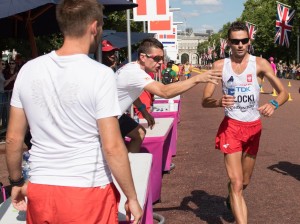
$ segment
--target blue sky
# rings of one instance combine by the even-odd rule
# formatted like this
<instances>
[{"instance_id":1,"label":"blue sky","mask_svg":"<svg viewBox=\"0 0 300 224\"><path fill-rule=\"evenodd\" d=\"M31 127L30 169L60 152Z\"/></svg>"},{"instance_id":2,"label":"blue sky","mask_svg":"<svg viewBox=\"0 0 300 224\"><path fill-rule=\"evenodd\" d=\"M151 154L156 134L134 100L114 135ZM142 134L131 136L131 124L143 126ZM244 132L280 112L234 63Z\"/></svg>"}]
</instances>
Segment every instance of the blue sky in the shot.
<instances>
[{"instance_id":1,"label":"blue sky","mask_svg":"<svg viewBox=\"0 0 300 224\"><path fill-rule=\"evenodd\" d=\"M218 32L218 30L222 28L224 24L228 22L232 22L236 20L236 18L240 17L244 9L244 4L247 0L169 0L170 7L175 8L181 8L181 10L174 12L174 22L183 22L183 24L178 26L178 30L183 30L187 27L192 27L195 32L205 32L205 30L210 29L214 30L214 32Z\"/></svg>"}]
</instances>

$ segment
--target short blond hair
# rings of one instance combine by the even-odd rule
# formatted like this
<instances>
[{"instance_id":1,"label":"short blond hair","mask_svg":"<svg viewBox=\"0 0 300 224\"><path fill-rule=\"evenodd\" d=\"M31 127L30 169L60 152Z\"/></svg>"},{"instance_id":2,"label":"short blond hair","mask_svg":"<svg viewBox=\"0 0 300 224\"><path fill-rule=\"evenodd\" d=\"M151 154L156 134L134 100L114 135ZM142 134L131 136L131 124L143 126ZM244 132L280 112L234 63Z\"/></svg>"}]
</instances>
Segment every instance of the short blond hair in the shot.
<instances>
[{"instance_id":1,"label":"short blond hair","mask_svg":"<svg viewBox=\"0 0 300 224\"><path fill-rule=\"evenodd\" d=\"M103 18L103 6L96 1L98 0L63 0L56 6L56 18L61 31L65 36L79 37L85 34L88 24L94 21L98 21L98 25L102 24Z\"/></svg>"}]
</instances>

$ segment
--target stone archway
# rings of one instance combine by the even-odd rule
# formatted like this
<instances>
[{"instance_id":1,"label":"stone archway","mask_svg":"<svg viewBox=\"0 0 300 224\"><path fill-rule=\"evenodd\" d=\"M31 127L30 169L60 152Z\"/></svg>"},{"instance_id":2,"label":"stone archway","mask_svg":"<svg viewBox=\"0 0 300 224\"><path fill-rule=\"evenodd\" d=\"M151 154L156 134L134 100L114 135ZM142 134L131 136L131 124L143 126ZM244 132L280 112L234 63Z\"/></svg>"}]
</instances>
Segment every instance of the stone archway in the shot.
<instances>
[{"instance_id":1,"label":"stone archway","mask_svg":"<svg viewBox=\"0 0 300 224\"><path fill-rule=\"evenodd\" d=\"M198 53L193 53L192 56L191 63L195 65L195 64L199 64L199 57Z\"/></svg>"},{"instance_id":2,"label":"stone archway","mask_svg":"<svg viewBox=\"0 0 300 224\"><path fill-rule=\"evenodd\" d=\"M189 61L189 55L187 53L183 53L181 56L181 59L180 60L183 65L186 61Z\"/></svg>"}]
</instances>

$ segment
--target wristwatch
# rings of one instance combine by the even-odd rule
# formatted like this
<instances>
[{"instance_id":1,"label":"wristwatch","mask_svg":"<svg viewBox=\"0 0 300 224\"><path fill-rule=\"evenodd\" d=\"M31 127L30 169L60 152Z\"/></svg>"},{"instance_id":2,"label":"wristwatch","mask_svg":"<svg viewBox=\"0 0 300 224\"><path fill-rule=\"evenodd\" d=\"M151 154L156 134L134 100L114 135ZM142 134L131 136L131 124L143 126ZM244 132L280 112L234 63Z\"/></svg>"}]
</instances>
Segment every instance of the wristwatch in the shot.
<instances>
[{"instance_id":1,"label":"wristwatch","mask_svg":"<svg viewBox=\"0 0 300 224\"><path fill-rule=\"evenodd\" d=\"M138 111L142 112L142 111L146 109L146 105L145 104L141 104L141 105L142 106L138 107Z\"/></svg>"},{"instance_id":2,"label":"wristwatch","mask_svg":"<svg viewBox=\"0 0 300 224\"><path fill-rule=\"evenodd\" d=\"M275 109L277 109L279 106L278 102L275 100L271 100L269 101L274 107L275 105Z\"/></svg>"},{"instance_id":3,"label":"wristwatch","mask_svg":"<svg viewBox=\"0 0 300 224\"><path fill-rule=\"evenodd\" d=\"M10 175L8 178L11 186L13 187L14 186L22 186L25 182L24 177L22 176L17 180L15 180L11 179Z\"/></svg>"}]
</instances>

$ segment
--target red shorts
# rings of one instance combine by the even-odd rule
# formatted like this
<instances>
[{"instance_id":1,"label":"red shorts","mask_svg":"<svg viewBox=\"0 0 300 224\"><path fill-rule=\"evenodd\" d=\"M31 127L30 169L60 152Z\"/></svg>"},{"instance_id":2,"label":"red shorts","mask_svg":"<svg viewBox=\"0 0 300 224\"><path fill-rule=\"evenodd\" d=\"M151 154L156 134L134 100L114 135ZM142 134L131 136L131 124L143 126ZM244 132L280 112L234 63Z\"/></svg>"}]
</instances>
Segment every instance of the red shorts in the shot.
<instances>
[{"instance_id":1,"label":"red shorts","mask_svg":"<svg viewBox=\"0 0 300 224\"><path fill-rule=\"evenodd\" d=\"M239 121L226 117L225 117L220 125L216 138L215 143L215 148L221 150L224 154L229 154L242 151L254 156L256 156L258 151L259 146L259 142L261 134L261 121L257 120L252 122L243 122Z\"/></svg>"},{"instance_id":2,"label":"red shorts","mask_svg":"<svg viewBox=\"0 0 300 224\"><path fill-rule=\"evenodd\" d=\"M27 193L28 201L26 223L29 224L54 223L95 224L118 224L118 207L120 199L120 195L113 182L103 187L93 187L89 188L56 186L52 185L35 184L30 182L28 184Z\"/></svg>"}]
</instances>

